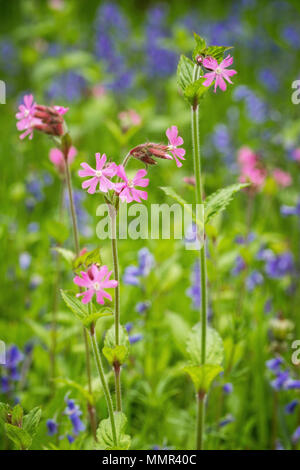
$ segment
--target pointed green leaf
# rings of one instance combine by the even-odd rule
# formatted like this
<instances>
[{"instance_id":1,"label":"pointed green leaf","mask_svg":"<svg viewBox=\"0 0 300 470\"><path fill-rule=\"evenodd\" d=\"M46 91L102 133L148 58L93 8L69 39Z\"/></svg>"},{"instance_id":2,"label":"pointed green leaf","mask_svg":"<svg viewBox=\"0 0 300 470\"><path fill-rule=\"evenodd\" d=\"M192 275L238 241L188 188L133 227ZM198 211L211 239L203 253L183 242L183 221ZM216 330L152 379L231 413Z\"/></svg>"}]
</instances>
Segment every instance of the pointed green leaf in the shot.
<instances>
[{"instance_id":1,"label":"pointed green leaf","mask_svg":"<svg viewBox=\"0 0 300 470\"><path fill-rule=\"evenodd\" d=\"M209 46L204 50L204 54L207 56L209 56L215 58L220 64L220 62L223 58L225 52L228 50L232 49L232 47L230 46Z\"/></svg>"},{"instance_id":2,"label":"pointed green leaf","mask_svg":"<svg viewBox=\"0 0 300 470\"><path fill-rule=\"evenodd\" d=\"M23 415L23 409L20 404L17 404L13 409L12 411L11 424L15 426L22 427Z\"/></svg>"},{"instance_id":3,"label":"pointed green leaf","mask_svg":"<svg viewBox=\"0 0 300 470\"><path fill-rule=\"evenodd\" d=\"M194 222L198 225L199 229L203 228L204 224L203 225L203 220L197 219L192 209L192 204L190 204L186 201L179 195L176 192L172 187L160 187L160 188L165 194L173 199L181 205L185 210L191 214Z\"/></svg>"},{"instance_id":4,"label":"pointed green leaf","mask_svg":"<svg viewBox=\"0 0 300 470\"><path fill-rule=\"evenodd\" d=\"M80 256L75 259L73 263L73 268L76 273L83 269L87 269L90 265L95 264L102 264L101 256L99 247L89 252L87 252Z\"/></svg>"},{"instance_id":5,"label":"pointed green leaf","mask_svg":"<svg viewBox=\"0 0 300 470\"><path fill-rule=\"evenodd\" d=\"M196 61L197 56L203 54L206 48L206 43L205 39L194 33L194 37L196 42L196 45L193 51L193 60Z\"/></svg>"},{"instance_id":6,"label":"pointed green leaf","mask_svg":"<svg viewBox=\"0 0 300 470\"><path fill-rule=\"evenodd\" d=\"M9 405L5 403L1 402L0 403L0 423L5 423L7 421L8 417L8 416L11 412L11 409Z\"/></svg>"},{"instance_id":7,"label":"pointed green leaf","mask_svg":"<svg viewBox=\"0 0 300 470\"><path fill-rule=\"evenodd\" d=\"M129 435L125 434L125 430L127 422L127 419L124 413L120 412L114 412L116 430L117 440L117 445L114 443L112 430L111 426L111 422L109 418L101 421L97 431L97 436L98 442L96 448L100 450L128 450L131 443L131 439Z\"/></svg>"},{"instance_id":8,"label":"pointed green leaf","mask_svg":"<svg viewBox=\"0 0 300 470\"><path fill-rule=\"evenodd\" d=\"M60 247L56 247L52 249L54 250L60 254L68 263L68 264L72 265L72 263L76 255L75 254L73 251Z\"/></svg>"},{"instance_id":9,"label":"pointed green leaf","mask_svg":"<svg viewBox=\"0 0 300 470\"><path fill-rule=\"evenodd\" d=\"M182 90L184 92L187 86L193 83L194 65L195 67L195 65L192 60L183 55L181 55L178 65L177 70L177 79L178 83Z\"/></svg>"},{"instance_id":10,"label":"pointed green leaf","mask_svg":"<svg viewBox=\"0 0 300 470\"><path fill-rule=\"evenodd\" d=\"M5 431L8 438L13 441L17 448L21 450L25 450L29 448L32 442L32 439L30 435L24 430L16 426L11 425L10 423L6 423L5 426Z\"/></svg>"},{"instance_id":11,"label":"pointed green leaf","mask_svg":"<svg viewBox=\"0 0 300 470\"><path fill-rule=\"evenodd\" d=\"M76 299L75 293L69 293L61 289L61 294L63 299L66 304L79 320L82 321L88 316L88 307L81 302L77 297Z\"/></svg>"},{"instance_id":12,"label":"pointed green leaf","mask_svg":"<svg viewBox=\"0 0 300 470\"><path fill-rule=\"evenodd\" d=\"M188 101L191 105L196 106L199 101L199 100L203 98L210 88L211 84L210 86L204 86L203 83L206 79L203 77L201 77L187 86L183 93L184 96Z\"/></svg>"},{"instance_id":13,"label":"pointed green leaf","mask_svg":"<svg viewBox=\"0 0 300 470\"><path fill-rule=\"evenodd\" d=\"M198 366L188 366L183 369L191 378L195 386L196 392L202 392L207 393L213 380L221 373L223 369L220 365L206 364Z\"/></svg>"},{"instance_id":14,"label":"pointed green leaf","mask_svg":"<svg viewBox=\"0 0 300 470\"><path fill-rule=\"evenodd\" d=\"M113 348L105 346L103 347L102 351L104 355L110 364L112 365L116 362L118 362L121 366L125 362L128 355L128 348L123 345L119 345L114 347Z\"/></svg>"},{"instance_id":15,"label":"pointed green leaf","mask_svg":"<svg viewBox=\"0 0 300 470\"><path fill-rule=\"evenodd\" d=\"M104 341L104 346L108 348L112 348L112 349L116 346L115 341L115 327L113 324L106 333ZM128 334L124 327L120 325L119 330L119 345L124 346L127 348L129 347L129 341Z\"/></svg>"},{"instance_id":16,"label":"pointed green leaf","mask_svg":"<svg viewBox=\"0 0 300 470\"><path fill-rule=\"evenodd\" d=\"M227 206L231 201L235 193L248 186L250 184L247 183L243 184L235 184L218 190L206 198L204 202L205 222L206 223L221 212L224 211Z\"/></svg>"},{"instance_id":17,"label":"pointed green leaf","mask_svg":"<svg viewBox=\"0 0 300 470\"><path fill-rule=\"evenodd\" d=\"M104 311L100 311L92 313L86 316L82 321L83 325L87 328L89 328L92 324L96 324L97 321L101 318L112 316L113 313L111 311L105 310Z\"/></svg>"},{"instance_id":18,"label":"pointed green leaf","mask_svg":"<svg viewBox=\"0 0 300 470\"><path fill-rule=\"evenodd\" d=\"M32 437L36 434L40 421L42 413L42 411L40 407L34 407L28 414L24 416L23 423L23 429Z\"/></svg>"},{"instance_id":19,"label":"pointed green leaf","mask_svg":"<svg viewBox=\"0 0 300 470\"><path fill-rule=\"evenodd\" d=\"M224 357L224 351L222 339L217 331L211 327L207 325L206 336L206 354L205 363L210 364L220 365L223 361ZM187 351L189 355L192 365L201 365L201 356L202 338L201 323L197 323L192 329L187 341Z\"/></svg>"}]
</instances>

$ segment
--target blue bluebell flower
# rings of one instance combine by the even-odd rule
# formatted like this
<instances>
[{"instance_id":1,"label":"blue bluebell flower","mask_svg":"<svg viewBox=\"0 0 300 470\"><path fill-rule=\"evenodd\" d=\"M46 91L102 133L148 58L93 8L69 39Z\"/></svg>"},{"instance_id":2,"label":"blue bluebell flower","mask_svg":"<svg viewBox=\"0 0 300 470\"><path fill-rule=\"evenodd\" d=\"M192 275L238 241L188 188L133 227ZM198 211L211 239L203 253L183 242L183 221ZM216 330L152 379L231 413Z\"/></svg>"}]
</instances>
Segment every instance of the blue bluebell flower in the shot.
<instances>
[{"instance_id":1,"label":"blue bluebell flower","mask_svg":"<svg viewBox=\"0 0 300 470\"><path fill-rule=\"evenodd\" d=\"M298 426L293 434L292 438L292 442L295 444L299 442L300 438L300 425L299 428Z\"/></svg>"},{"instance_id":2,"label":"blue bluebell flower","mask_svg":"<svg viewBox=\"0 0 300 470\"><path fill-rule=\"evenodd\" d=\"M286 384L290 377L289 371L287 369L286 371L278 372L278 373L275 379L271 381L271 386L277 391L285 389Z\"/></svg>"},{"instance_id":3,"label":"blue bluebell flower","mask_svg":"<svg viewBox=\"0 0 300 470\"><path fill-rule=\"evenodd\" d=\"M73 399L69 399L67 396L65 400L67 405L67 406L64 411L64 412L69 418L72 424L73 428L73 433L74 433L76 437L80 432L85 430L85 426L83 422L81 421L80 417L82 414L82 412L79 407L75 402Z\"/></svg>"},{"instance_id":4,"label":"blue bluebell flower","mask_svg":"<svg viewBox=\"0 0 300 470\"><path fill-rule=\"evenodd\" d=\"M28 252L24 252L20 254L19 259L19 263L20 267L22 270L26 270L30 267L32 258L30 254Z\"/></svg>"},{"instance_id":5,"label":"blue bluebell flower","mask_svg":"<svg viewBox=\"0 0 300 470\"><path fill-rule=\"evenodd\" d=\"M299 403L300 402L296 399L293 400L285 406L285 413L288 414L293 414L293 413L295 409Z\"/></svg>"},{"instance_id":6,"label":"blue bluebell flower","mask_svg":"<svg viewBox=\"0 0 300 470\"><path fill-rule=\"evenodd\" d=\"M270 91L275 92L279 89L279 81L275 74L274 73L270 68L264 68L260 70L259 74L259 78L260 80Z\"/></svg>"},{"instance_id":7,"label":"blue bluebell flower","mask_svg":"<svg viewBox=\"0 0 300 470\"><path fill-rule=\"evenodd\" d=\"M142 248L138 253L138 267L134 266L128 266L125 270L123 277L123 283L130 285L136 285L134 286L140 285L140 277L147 277L150 272L154 266L154 257L147 248Z\"/></svg>"},{"instance_id":8,"label":"blue bluebell flower","mask_svg":"<svg viewBox=\"0 0 300 470\"><path fill-rule=\"evenodd\" d=\"M145 313L151 306L151 302L149 301L140 301L142 302L138 302L135 307L136 312L140 313L141 314Z\"/></svg>"},{"instance_id":9,"label":"blue bluebell flower","mask_svg":"<svg viewBox=\"0 0 300 470\"><path fill-rule=\"evenodd\" d=\"M298 29L292 25L288 25L283 28L282 33L282 38L292 47L296 49L300 48L300 35Z\"/></svg>"},{"instance_id":10,"label":"blue bluebell flower","mask_svg":"<svg viewBox=\"0 0 300 470\"><path fill-rule=\"evenodd\" d=\"M276 357L267 361L266 364L267 368L276 373L279 372L280 368L280 367L283 363L283 359L280 357Z\"/></svg>"},{"instance_id":11,"label":"blue bluebell flower","mask_svg":"<svg viewBox=\"0 0 300 470\"><path fill-rule=\"evenodd\" d=\"M58 430L58 424L53 419L49 419L46 421L46 425L48 430L48 436L52 436L56 434L57 434Z\"/></svg>"},{"instance_id":12,"label":"blue bluebell flower","mask_svg":"<svg viewBox=\"0 0 300 470\"><path fill-rule=\"evenodd\" d=\"M256 286L261 285L264 281L262 274L259 271L255 270L247 277L246 282L246 284L247 290L251 292L252 291L254 290Z\"/></svg>"},{"instance_id":13,"label":"blue bluebell flower","mask_svg":"<svg viewBox=\"0 0 300 470\"><path fill-rule=\"evenodd\" d=\"M281 214L285 216L296 215L296 216L300 216L300 199L296 206L292 206L282 205L280 209Z\"/></svg>"},{"instance_id":14,"label":"blue bluebell flower","mask_svg":"<svg viewBox=\"0 0 300 470\"><path fill-rule=\"evenodd\" d=\"M40 224L37 222L33 222L29 223L27 227L27 231L30 233L34 233L38 232L40 228Z\"/></svg>"},{"instance_id":15,"label":"blue bluebell flower","mask_svg":"<svg viewBox=\"0 0 300 470\"><path fill-rule=\"evenodd\" d=\"M70 444L72 444L75 440L75 439L71 434L67 434L67 438Z\"/></svg>"},{"instance_id":16,"label":"blue bluebell flower","mask_svg":"<svg viewBox=\"0 0 300 470\"><path fill-rule=\"evenodd\" d=\"M228 416L224 418L224 419L219 422L219 427L223 427L235 421L235 419L232 415L228 415Z\"/></svg>"},{"instance_id":17,"label":"blue bluebell flower","mask_svg":"<svg viewBox=\"0 0 300 470\"><path fill-rule=\"evenodd\" d=\"M235 263L235 265L231 271L231 273L233 276L237 276L238 274L246 268L246 264L242 256L238 255L236 258Z\"/></svg>"},{"instance_id":18,"label":"blue bluebell flower","mask_svg":"<svg viewBox=\"0 0 300 470\"><path fill-rule=\"evenodd\" d=\"M269 258L266 263L265 267L265 271L269 278L276 279L284 277L284 276L292 273L294 269L294 263L292 253L287 252L280 255L274 256Z\"/></svg>"},{"instance_id":19,"label":"blue bluebell flower","mask_svg":"<svg viewBox=\"0 0 300 470\"><path fill-rule=\"evenodd\" d=\"M300 389L300 380L289 379L285 384L285 389L289 390L294 389Z\"/></svg>"},{"instance_id":20,"label":"blue bluebell flower","mask_svg":"<svg viewBox=\"0 0 300 470\"><path fill-rule=\"evenodd\" d=\"M229 394L232 393L233 389L233 387L232 383L227 383L223 385L223 390L225 394Z\"/></svg>"},{"instance_id":21,"label":"blue bluebell flower","mask_svg":"<svg viewBox=\"0 0 300 470\"><path fill-rule=\"evenodd\" d=\"M201 274L200 265L199 261L196 261L193 267L191 277L192 286L186 291L186 293L192 300L192 305L194 309L199 309L201 304Z\"/></svg>"},{"instance_id":22,"label":"blue bluebell flower","mask_svg":"<svg viewBox=\"0 0 300 470\"><path fill-rule=\"evenodd\" d=\"M134 335L129 335L129 341L131 345L136 343L142 340L143 339L143 335L141 334L132 334Z\"/></svg>"}]
</instances>

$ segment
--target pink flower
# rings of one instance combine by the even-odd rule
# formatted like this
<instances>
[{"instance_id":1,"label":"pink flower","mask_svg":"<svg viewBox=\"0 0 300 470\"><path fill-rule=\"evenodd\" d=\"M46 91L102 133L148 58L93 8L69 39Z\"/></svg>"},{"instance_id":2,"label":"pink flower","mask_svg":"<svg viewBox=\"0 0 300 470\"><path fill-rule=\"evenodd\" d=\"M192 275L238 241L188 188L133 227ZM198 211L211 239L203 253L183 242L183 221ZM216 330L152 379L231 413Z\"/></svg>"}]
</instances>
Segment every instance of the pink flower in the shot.
<instances>
[{"instance_id":1,"label":"pink flower","mask_svg":"<svg viewBox=\"0 0 300 470\"><path fill-rule=\"evenodd\" d=\"M115 189L119 196L122 202L126 201L129 203L133 201L141 202L141 199L146 200L148 195L146 191L143 191L135 188L135 186L146 187L149 183L149 179L143 177L148 173L145 169L138 170L136 174L132 180L129 180L126 175L124 167L120 165L117 171L117 175L124 181L115 184Z\"/></svg>"},{"instance_id":2,"label":"pink flower","mask_svg":"<svg viewBox=\"0 0 300 470\"><path fill-rule=\"evenodd\" d=\"M115 280L111 280L109 279L113 271L109 271L106 265L101 266L99 270L94 263L88 270L87 272L81 271L81 276L76 276L73 280L74 283L81 287L85 287L87 289L84 293L79 293L75 296L79 297L82 296L82 303L86 304L91 301L95 293L97 303L104 305L104 298L108 298L111 302L112 299L111 295L107 293L104 289L109 288L115 288L119 283Z\"/></svg>"},{"instance_id":3,"label":"pink flower","mask_svg":"<svg viewBox=\"0 0 300 470\"><path fill-rule=\"evenodd\" d=\"M185 160L184 156L185 154L185 150L181 148L176 148L179 146L183 144L184 142L182 138L183 137L178 136L178 130L176 126L172 126L172 127L167 129L166 134L168 138L169 142L168 150L170 151L174 158L176 162L177 167L182 167L182 163L177 159Z\"/></svg>"},{"instance_id":4,"label":"pink flower","mask_svg":"<svg viewBox=\"0 0 300 470\"><path fill-rule=\"evenodd\" d=\"M54 107L53 105L54 110L60 115L63 115L69 111L69 108L63 107L64 106L59 106L55 105Z\"/></svg>"},{"instance_id":5,"label":"pink flower","mask_svg":"<svg viewBox=\"0 0 300 470\"><path fill-rule=\"evenodd\" d=\"M49 153L49 157L50 161L54 164L59 172L63 174L65 170L64 157L64 156L61 150L54 148L52 149L51 149ZM71 164L77 154L77 149L73 146L71 146L68 153L68 163Z\"/></svg>"},{"instance_id":6,"label":"pink flower","mask_svg":"<svg viewBox=\"0 0 300 470\"><path fill-rule=\"evenodd\" d=\"M138 126L140 125L142 121L141 117L135 110L131 109L127 110L129 111L123 111L118 114L118 117L120 121L122 129L123 132L127 132L132 126Z\"/></svg>"},{"instance_id":7,"label":"pink flower","mask_svg":"<svg viewBox=\"0 0 300 470\"><path fill-rule=\"evenodd\" d=\"M272 173L273 177L278 184L279 186L286 187L290 186L292 182L292 179L290 174L278 168L275 168Z\"/></svg>"},{"instance_id":8,"label":"pink flower","mask_svg":"<svg viewBox=\"0 0 300 470\"><path fill-rule=\"evenodd\" d=\"M266 173L265 169L256 167L250 167L250 166L244 168L240 177L240 181L243 183L250 183L257 189L258 189L264 184L266 177Z\"/></svg>"},{"instance_id":9,"label":"pink flower","mask_svg":"<svg viewBox=\"0 0 300 470\"><path fill-rule=\"evenodd\" d=\"M26 131L20 135L20 139L24 139L28 134L30 141L33 137L33 132L35 124L40 124L40 120L34 117L35 110L36 104L34 101L33 95L24 95L24 104L19 105L19 112L15 115L18 120L17 125L17 129L20 131Z\"/></svg>"},{"instance_id":10,"label":"pink flower","mask_svg":"<svg viewBox=\"0 0 300 470\"><path fill-rule=\"evenodd\" d=\"M216 92L218 85L222 91L225 91L227 87L224 78L228 82L232 84L232 82L229 77L230 77L237 73L234 69L226 70L233 62L233 58L229 54L219 65L217 60L212 57L206 57L203 61L203 66L208 69L213 71L205 74L204 77L206 79L203 83L204 86L210 86L215 79L215 83L214 92Z\"/></svg>"},{"instance_id":11,"label":"pink flower","mask_svg":"<svg viewBox=\"0 0 300 470\"><path fill-rule=\"evenodd\" d=\"M78 172L80 177L85 177L89 176L93 177L87 180L82 183L82 188L84 189L89 188L87 192L91 194L95 193L98 183L99 184L100 191L107 193L109 189L114 189L115 185L111 182L109 178L113 177L117 172L117 165L114 163L110 163L105 168L105 165L107 158L105 154L101 156L100 152L95 154L96 160L96 169L91 168L86 162L82 163L81 166L83 169Z\"/></svg>"},{"instance_id":12,"label":"pink flower","mask_svg":"<svg viewBox=\"0 0 300 470\"><path fill-rule=\"evenodd\" d=\"M252 149L246 146L244 146L239 149L238 154L238 160L239 164L243 167L256 165L258 158L256 154L252 151Z\"/></svg>"}]
</instances>

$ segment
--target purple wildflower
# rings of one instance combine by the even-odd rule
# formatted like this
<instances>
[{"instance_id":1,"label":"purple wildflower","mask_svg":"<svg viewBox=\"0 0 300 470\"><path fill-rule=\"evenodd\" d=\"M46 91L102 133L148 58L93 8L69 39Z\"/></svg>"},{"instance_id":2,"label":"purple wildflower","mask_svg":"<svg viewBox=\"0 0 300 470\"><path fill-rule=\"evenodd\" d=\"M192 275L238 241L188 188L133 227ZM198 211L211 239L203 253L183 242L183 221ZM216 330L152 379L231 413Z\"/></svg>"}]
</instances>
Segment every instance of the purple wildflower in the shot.
<instances>
[{"instance_id":1,"label":"purple wildflower","mask_svg":"<svg viewBox=\"0 0 300 470\"><path fill-rule=\"evenodd\" d=\"M48 436L52 436L56 434L57 434L58 428L58 426L56 422L52 419L48 419L46 422L46 424L48 431Z\"/></svg>"},{"instance_id":2,"label":"purple wildflower","mask_svg":"<svg viewBox=\"0 0 300 470\"><path fill-rule=\"evenodd\" d=\"M293 400L285 406L285 413L288 414L293 414L293 413L299 402L297 399L295 399Z\"/></svg>"},{"instance_id":3,"label":"purple wildflower","mask_svg":"<svg viewBox=\"0 0 300 470\"><path fill-rule=\"evenodd\" d=\"M196 261L193 267L191 278L192 285L191 286L186 292L186 293L192 300L192 305L194 309L198 309L200 307L201 303L201 279L200 262Z\"/></svg>"},{"instance_id":4,"label":"purple wildflower","mask_svg":"<svg viewBox=\"0 0 300 470\"><path fill-rule=\"evenodd\" d=\"M73 433L77 436L80 432L85 430L85 426L83 422L81 421L80 417L82 413L78 405L76 405L74 400L67 397L66 396L65 402L66 400L67 406L64 412L69 418L72 424L73 428Z\"/></svg>"},{"instance_id":5,"label":"purple wildflower","mask_svg":"<svg viewBox=\"0 0 300 470\"><path fill-rule=\"evenodd\" d=\"M234 276L236 276L242 271L246 268L246 264L243 258L239 255L240 256L237 256L235 261L235 265L231 271L231 274Z\"/></svg>"},{"instance_id":6,"label":"purple wildflower","mask_svg":"<svg viewBox=\"0 0 300 470\"><path fill-rule=\"evenodd\" d=\"M223 390L225 394L229 394L232 393L233 389L233 387L232 383L227 383L223 385Z\"/></svg>"},{"instance_id":7,"label":"purple wildflower","mask_svg":"<svg viewBox=\"0 0 300 470\"><path fill-rule=\"evenodd\" d=\"M280 255L274 256L267 260L265 267L265 271L269 278L274 279L282 278L286 275L291 274L294 268L294 263L292 253L287 252Z\"/></svg>"},{"instance_id":8,"label":"purple wildflower","mask_svg":"<svg viewBox=\"0 0 300 470\"><path fill-rule=\"evenodd\" d=\"M261 273L259 271L255 270L247 277L246 284L247 290L251 292L252 291L253 291L255 287L262 284L263 282L263 277Z\"/></svg>"}]
</instances>

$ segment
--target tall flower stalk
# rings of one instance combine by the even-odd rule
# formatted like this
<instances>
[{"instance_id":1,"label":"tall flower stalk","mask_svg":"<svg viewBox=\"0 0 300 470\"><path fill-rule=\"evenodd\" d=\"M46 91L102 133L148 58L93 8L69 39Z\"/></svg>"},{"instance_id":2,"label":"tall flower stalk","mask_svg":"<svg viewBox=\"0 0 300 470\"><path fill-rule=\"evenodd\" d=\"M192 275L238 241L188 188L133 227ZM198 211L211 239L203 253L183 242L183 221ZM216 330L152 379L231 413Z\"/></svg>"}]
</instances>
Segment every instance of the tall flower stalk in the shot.
<instances>
[{"instance_id":1,"label":"tall flower stalk","mask_svg":"<svg viewBox=\"0 0 300 470\"><path fill-rule=\"evenodd\" d=\"M199 108L198 101L191 106L191 123L192 135L193 153L195 180L195 197L197 206L203 203L203 192L201 168L200 138L199 123ZM199 255L201 271L201 310L200 314L201 324L201 364L204 365L206 357L206 341L207 319L207 280L206 259L205 238L206 240L205 229L203 225L203 243L199 250ZM205 394L198 392L197 395L197 426L196 439L197 449L201 450L203 447L203 437L205 418ZM201 66L196 64L194 67L193 80L195 82L200 78L201 70Z\"/></svg>"},{"instance_id":2,"label":"tall flower stalk","mask_svg":"<svg viewBox=\"0 0 300 470\"><path fill-rule=\"evenodd\" d=\"M77 257L79 256L80 252L79 235L77 219L72 186L70 170L68 159L68 148L64 153L65 172L66 178L66 183L68 191L73 233L76 256ZM83 328L83 333L85 349L86 369L88 385L88 390L90 395L93 396L92 381L91 373L90 356L90 351L87 332L85 328ZM94 406L90 403L88 403L88 410L91 427L94 439L96 440L96 432L97 428L96 419L96 415Z\"/></svg>"},{"instance_id":3,"label":"tall flower stalk","mask_svg":"<svg viewBox=\"0 0 300 470\"><path fill-rule=\"evenodd\" d=\"M226 81L232 84L230 77L237 72L228 68L234 60L229 55L223 60L223 54L229 48L221 46L213 46L207 47L205 40L199 36L194 34L196 45L193 52L193 61L182 55L178 65L177 73L178 83L181 88L184 97L191 106L191 122L194 166L196 214L199 205L205 204L205 209L202 230L202 243L198 252L201 274L201 300L200 325L194 326L189 339L189 352L191 364L185 369L192 379L196 389L197 404L196 433L196 448L201 451L204 447L205 409L205 401L211 382L222 370L221 364L223 360L223 350L222 341L217 332L207 325L207 283L205 223L224 209L231 199L233 193L241 189L238 184L218 191L204 201L203 182L203 174L201 170L200 136L199 127L199 103L214 82L214 93L218 87L223 91L227 90ZM209 352L210 360L209 364L206 363L207 355L207 337L208 333L211 337L208 344L215 343L214 350ZM202 75L202 69L207 73Z\"/></svg>"}]
</instances>

